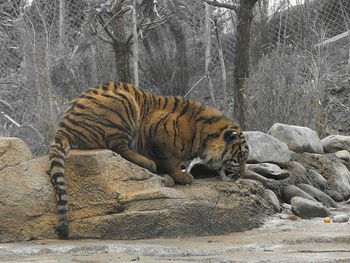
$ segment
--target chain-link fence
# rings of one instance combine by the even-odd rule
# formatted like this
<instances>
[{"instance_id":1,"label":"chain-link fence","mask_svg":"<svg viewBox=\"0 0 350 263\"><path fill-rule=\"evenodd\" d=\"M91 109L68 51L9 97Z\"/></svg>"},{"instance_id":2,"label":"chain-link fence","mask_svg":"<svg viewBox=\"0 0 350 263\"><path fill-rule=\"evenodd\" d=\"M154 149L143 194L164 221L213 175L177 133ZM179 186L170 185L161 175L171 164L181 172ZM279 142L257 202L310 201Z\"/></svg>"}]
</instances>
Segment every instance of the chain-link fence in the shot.
<instances>
[{"instance_id":1,"label":"chain-link fence","mask_svg":"<svg viewBox=\"0 0 350 263\"><path fill-rule=\"evenodd\" d=\"M109 36L104 27L114 18L115 14L104 25L98 24L97 15L103 12L108 14L119 3L123 2L126 7L133 1L57 0L6 0L0 3L0 112L4 112L21 124L28 123L33 124L47 139L53 131L57 118L65 102L88 87L97 83L119 78L115 47L108 42ZM207 48L204 0L169 0L165 1L147 1L156 5L157 15L170 14L165 22L141 35L139 61L140 86L158 93L167 94L185 94L193 87L188 97L199 99L212 103L208 87L207 76L211 78L214 87L214 94L220 108L222 105L223 93L221 88L223 79L219 41L221 42L222 52L226 75L227 89L232 90L235 32L237 16L234 10L215 6L210 6L210 61L207 73L205 66L205 55ZM277 47L289 45L300 45L306 49L323 40L347 31L349 23L350 5L349 0L317 0L313 1L285 0L261 0L257 3L252 33L251 54L253 63L257 63L262 53ZM11 134L11 121L0 117L1 134ZM125 31L131 31L131 12L126 10L124 14ZM237 1L219 1L228 4L235 5Z\"/></svg>"},{"instance_id":2,"label":"chain-link fence","mask_svg":"<svg viewBox=\"0 0 350 263\"><path fill-rule=\"evenodd\" d=\"M308 48L313 45L322 40L336 36L349 30L348 26L350 15L350 2L346 0L320 0L316 1L304 0L282 0L284 1L274 0L269 2L269 11L270 15L267 20L267 38L268 44L275 46L282 45L302 45Z\"/></svg>"}]
</instances>

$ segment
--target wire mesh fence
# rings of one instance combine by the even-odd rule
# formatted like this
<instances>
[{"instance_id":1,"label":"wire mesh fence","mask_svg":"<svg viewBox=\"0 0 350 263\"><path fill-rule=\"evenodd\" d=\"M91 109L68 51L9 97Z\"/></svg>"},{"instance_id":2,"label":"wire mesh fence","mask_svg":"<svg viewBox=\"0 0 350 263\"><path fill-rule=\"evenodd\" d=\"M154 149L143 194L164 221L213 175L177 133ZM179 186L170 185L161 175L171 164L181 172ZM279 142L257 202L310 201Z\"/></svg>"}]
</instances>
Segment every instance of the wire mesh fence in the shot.
<instances>
[{"instance_id":1,"label":"wire mesh fence","mask_svg":"<svg viewBox=\"0 0 350 263\"><path fill-rule=\"evenodd\" d=\"M118 80L118 67L116 61L115 46L101 39L109 37L103 26L96 24L96 16L102 12L110 12L117 4L130 5L131 1L111 0L102 1L90 0L50 0L4 0L0 4L0 110L11 116L19 123L31 123L48 139L65 102L91 85L112 79ZM205 9L203 0L170 0L166 1L147 1L158 11L157 15L170 14L166 21L148 32L140 35L140 52L139 56L140 86L158 93L167 94L184 94L197 84L188 96L212 103L209 93L205 69L205 54L207 47L205 36ZM333 37L349 30L350 4L349 0L260 0L256 5L251 47L252 61L259 62L260 54L287 45L297 45L306 49L327 38ZM223 94L220 87L223 80L218 38L221 42L223 59L227 76L227 88L232 89L233 77L235 34L237 15L234 10L214 6L210 6L210 60L208 72L214 84L214 94L220 108L222 104ZM125 30L131 31L131 11L125 11L123 18ZM7 127L1 133L11 133L11 123L6 119L0 117L0 127ZM236 1L223 1L218 2L235 5Z\"/></svg>"}]
</instances>

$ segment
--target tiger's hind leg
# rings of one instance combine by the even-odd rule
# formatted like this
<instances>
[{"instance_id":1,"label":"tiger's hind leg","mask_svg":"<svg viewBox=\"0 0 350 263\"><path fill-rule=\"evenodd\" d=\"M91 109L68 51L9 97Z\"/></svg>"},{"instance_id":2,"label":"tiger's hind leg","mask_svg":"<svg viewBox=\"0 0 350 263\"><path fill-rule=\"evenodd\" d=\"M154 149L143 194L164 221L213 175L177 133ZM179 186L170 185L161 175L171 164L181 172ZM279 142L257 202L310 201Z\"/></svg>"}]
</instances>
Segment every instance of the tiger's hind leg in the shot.
<instances>
[{"instance_id":1,"label":"tiger's hind leg","mask_svg":"<svg viewBox=\"0 0 350 263\"><path fill-rule=\"evenodd\" d=\"M129 148L128 148L121 150L117 148L118 149L113 149L113 151L119 154L125 159L146 169L153 173L155 173L157 172L157 168L155 163L153 161L142 155Z\"/></svg>"}]
</instances>

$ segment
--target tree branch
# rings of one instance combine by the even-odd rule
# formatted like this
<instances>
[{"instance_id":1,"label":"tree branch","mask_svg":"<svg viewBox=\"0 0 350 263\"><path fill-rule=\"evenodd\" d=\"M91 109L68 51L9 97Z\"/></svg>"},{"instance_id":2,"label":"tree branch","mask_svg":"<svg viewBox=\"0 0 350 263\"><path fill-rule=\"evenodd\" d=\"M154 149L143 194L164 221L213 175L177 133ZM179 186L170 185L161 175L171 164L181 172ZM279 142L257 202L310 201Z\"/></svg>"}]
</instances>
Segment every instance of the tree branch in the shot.
<instances>
[{"instance_id":1,"label":"tree branch","mask_svg":"<svg viewBox=\"0 0 350 263\"><path fill-rule=\"evenodd\" d=\"M105 23L101 14L98 14L97 16L97 20L98 20L105 31L112 40L114 43L118 43L118 40L115 35L111 32L107 26L105 26Z\"/></svg>"},{"instance_id":2,"label":"tree branch","mask_svg":"<svg viewBox=\"0 0 350 263\"><path fill-rule=\"evenodd\" d=\"M204 2L208 4L216 7L220 7L229 9L234 11L237 12L237 6L229 4L221 3L216 0L204 0Z\"/></svg>"}]
</instances>

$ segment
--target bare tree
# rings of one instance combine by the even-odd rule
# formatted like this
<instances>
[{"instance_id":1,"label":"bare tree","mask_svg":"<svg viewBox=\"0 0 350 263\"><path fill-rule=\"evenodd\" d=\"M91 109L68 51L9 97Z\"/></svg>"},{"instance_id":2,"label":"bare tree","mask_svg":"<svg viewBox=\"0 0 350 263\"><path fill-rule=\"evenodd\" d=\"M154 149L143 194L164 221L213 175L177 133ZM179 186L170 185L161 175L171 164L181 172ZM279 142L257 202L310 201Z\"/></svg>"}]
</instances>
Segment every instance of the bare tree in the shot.
<instances>
[{"instance_id":1,"label":"bare tree","mask_svg":"<svg viewBox=\"0 0 350 263\"><path fill-rule=\"evenodd\" d=\"M133 9L132 2L125 0L115 0L101 5L93 10L95 17L101 27L98 28L92 23L99 38L108 43L113 47L118 74L120 80L129 82L132 80L130 66L131 47L134 41L133 30L129 30L130 24L128 20L128 15ZM135 5L138 10L143 11L138 13L136 29L138 37L142 36L148 31L166 22L170 14L166 13L161 16L157 9L157 0L149 1L143 0L141 4ZM101 34L102 30L106 34Z\"/></svg>"},{"instance_id":2,"label":"bare tree","mask_svg":"<svg viewBox=\"0 0 350 263\"><path fill-rule=\"evenodd\" d=\"M238 20L237 22L236 43L234 77L234 113L243 128L245 127L245 117L244 94L244 83L245 79L249 77L249 57L250 35L251 24L253 19L253 10L254 6L258 0L240 0L240 2L237 13Z\"/></svg>"}]
</instances>

